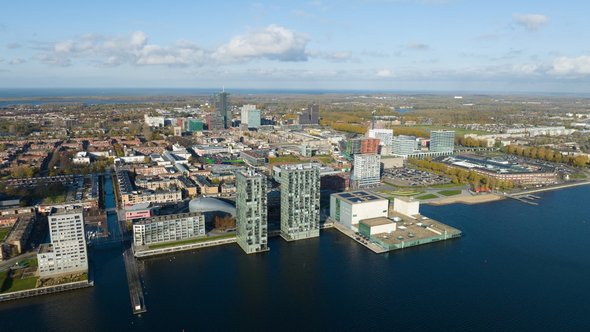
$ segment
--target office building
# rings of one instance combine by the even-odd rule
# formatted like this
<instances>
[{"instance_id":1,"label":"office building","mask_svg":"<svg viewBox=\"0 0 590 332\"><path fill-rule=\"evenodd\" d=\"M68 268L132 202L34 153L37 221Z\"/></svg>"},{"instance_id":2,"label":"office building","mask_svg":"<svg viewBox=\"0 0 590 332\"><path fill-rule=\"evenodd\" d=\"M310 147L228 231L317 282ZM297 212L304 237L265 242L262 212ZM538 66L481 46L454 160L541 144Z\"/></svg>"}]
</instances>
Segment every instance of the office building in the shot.
<instances>
[{"instance_id":1,"label":"office building","mask_svg":"<svg viewBox=\"0 0 590 332\"><path fill-rule=\"evenodd\" d=\"M354 156L353 167L351 177L352 187L356 189L374 187L380 184L381 167L380 158L381 156L377 154L356 154Z\"/></svg>"},{"instance_id":2,"label":"office building","mask_svg":"<svg viewBox=\"0 0 590 332\"><path fill-rule=\"evenodd\" d=\"M152 244L178 241L205 236L205 218L203 214L199 212L184 213L158 216L150 218L143 219L133 225L133 242L135 246L148 246Z\"/></svg>"},{"instance_id":3,"label":"office building","mask_svg":"<svg viewBox=\"0 0 590 332\"><path fill-rule=\"evenodd\" d=\"M310 164L297 164L293 165L285 165L280 168L279 178L281 186L281 235L285 240L290 241L315 237L319 237L320 203L320 171L318 166Z\"/></svg>"},{"instance_id":4,"label":"office building","mask_svg":"<svg viewBox=\"0 0 590 332\"><path fill-rule=\"evenodd\" d=\"M225 129L231 127L232 116L231 109L229 102L229 93L223 92L213 95L211 102L212 108L213 106L213 111L209 113L208 117L208 122L209 130L214 130Z\"/></svg>"},{"instance_id":5,"label":"office building","mask_svg":"<svg viewBox=\"0 0 590 332\"><path fill-rule=\"evenodd\" d=\"M392 154L398 156L405 156L413 154L417 149L417 142L415 137L411 136L400 135L394 137L392 143Z\"/></svg>"},{"instance_id":6,"label":"office building","mask_svg":"<svg viewBox=\"0 0 590 332\"><path fill-rule=\"evenodd\" d=\"M359 222L366 219L388 216L389 200L372 193L364 191L354 191L348 192L335 193L330 196L330 217L335 221L354 231L358 231Z\"/></svg>"},{"instance_id":7,"label":"office building","mask_svg":"<svg viewBox=\"0 0 590 332\"><path fill-rule=\"evenodd\" d=\"M57 209L53 209L48 218L50 236L51 244L42 244L37 255L39 272L40 277L50 277L63 274L67 274L87 272L88 268L88 264L86 242L84 228L83 210L80 208L61 208Z\"/></svg>"},{"instance_id":8,"label":"office building","mask_svg":"<svg viewBox=\"0 0 590 332\"><path fill-rule=\"evenodd\" d=\"M303 110L301 115L300 113L299 118L299 124L302 125L315 125L319 124L319 105L315 104L312 104L308 106L308 108Z\"/></svg>"},{"instance_id":9,"label":"office building","mask_svg":"<svg viewBox=\"0 0 590 332\"><path fill-rule=\"evenodd\" d=\"M394 137L392 129L370 129L368 133L368 137L373 138L378 138L380 141L380 145L390 147L393 143L393 137Z\"/></svg>"},{"instance_id":10,"label":"office building","mask_svg":"<svg viewBox=\"0 0 590 332\"><path fill-rule=\"evenodd\" d=\"M242 171L236 173L236 196L237 242L244 251L249 254L268 250L268 235L267 212L267 178L262 174L256 173L252 171Z\"/></svg>"},{"instance_id":11,"label":"office building","mask_svg":"<svg viewBox=\"0 0 590 332\"><path fill-rule=\"evenodd\" d=\"M375 138L358 138L356 139L352 139L347 142L346 147L346 151L345 149L347 155L352 156L356 154L375 154L379 153L380 140Z\"/></svg>"},{"instance_id":12,"label":"office building","mask_svg":"<svg viewBox=\"0 0 590 332\"><path fill-rule=\"evenodd\" d=\"M261 111L257 109L255 105L243 105L241 109L241 116L240 120L242 125L247 125L248 128L256 128L260 127L261 123Z\"/></svg>"},{"instance_id":13,"label":"office building","mask_svg":"<svg viewBox=\"0 0 590 332\"><path fill-rule=\"evenodd\" d=\"M190 132L194 132L203 131L204 127L203 121L201 120L193 119L189 119L188 122L188 131Z\"/></svg>"},{"instance_id":14,"label":"office building","mask_svg":"<svg viewBox=\"0 0 590 332\"><path fill-rule=\"evenodd\" d=\"M430 152L454 152L455 131L446 131L440 130L442 131L431 131L430 140Z\"/></svg>"}]
</instances>

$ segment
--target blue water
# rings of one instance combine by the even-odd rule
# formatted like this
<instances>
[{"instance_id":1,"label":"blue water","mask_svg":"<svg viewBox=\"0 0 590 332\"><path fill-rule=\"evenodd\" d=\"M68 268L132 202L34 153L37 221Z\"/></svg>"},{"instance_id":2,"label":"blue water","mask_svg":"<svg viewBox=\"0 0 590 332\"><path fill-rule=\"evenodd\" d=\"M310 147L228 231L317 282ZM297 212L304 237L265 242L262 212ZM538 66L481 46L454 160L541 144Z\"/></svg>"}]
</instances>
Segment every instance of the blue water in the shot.
<instances>
[{"instance_id":1,"label":"blue water","mask_svg":"<svg viewBox=\"0 0 590 332\"><path fill-rule=\"evenodd\" d=\"M324 231L319 239L288 243L276 237L270 240L270 253L246 256L236 244L145 260L141 265L146 291L147 312L140 317L132 316L120 249L92 251L96 287L90 289L0 304L0 331L232 331L236 330L259 331L273 330L286 331L590 331L590 211L585 204L590 197L590 186L540 194L539 207L510 200L477 205L422 206L423 214L464 230L463 238L379 255L374 254L334 230Z\"/></svg>"}]
</instances>

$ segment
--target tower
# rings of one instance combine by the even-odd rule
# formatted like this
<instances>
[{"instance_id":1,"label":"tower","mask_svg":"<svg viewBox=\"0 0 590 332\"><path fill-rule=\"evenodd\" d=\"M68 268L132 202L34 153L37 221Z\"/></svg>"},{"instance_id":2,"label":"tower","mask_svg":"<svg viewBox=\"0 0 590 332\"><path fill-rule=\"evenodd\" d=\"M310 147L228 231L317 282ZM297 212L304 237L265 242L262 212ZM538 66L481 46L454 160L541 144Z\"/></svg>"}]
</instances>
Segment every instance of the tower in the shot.
<instances>
[{"instance_id":1,"label":"tower","mask_svg":"<svg viewBox=\"0 0 590 332\"><path fill-rule=\"evenodd\" d=\"M244 251L249 254L269 250L268 245L267 203L267 180L265 175L251 171L244 171L236 173L236 187L237 191L236 198L237 236L237 242Z\"/></svg>"}]
</instances>

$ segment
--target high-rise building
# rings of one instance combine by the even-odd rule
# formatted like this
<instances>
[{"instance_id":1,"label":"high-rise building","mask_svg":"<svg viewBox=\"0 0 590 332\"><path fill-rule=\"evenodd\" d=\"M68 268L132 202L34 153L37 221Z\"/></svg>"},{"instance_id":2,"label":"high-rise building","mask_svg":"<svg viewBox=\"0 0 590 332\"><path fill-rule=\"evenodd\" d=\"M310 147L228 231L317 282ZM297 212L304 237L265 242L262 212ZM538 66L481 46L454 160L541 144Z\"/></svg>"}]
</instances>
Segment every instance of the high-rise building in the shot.
<instances>
[{"instance_id":1,"label":"high-rise building","mask_svg":"<svg viewBox=\"0 0 590 332\"><path fill-rule=\"evenodd\" d=\"M438 131L431 131L430 140L430 152L453 152L454 148L455 132L453 131L447 131L442 130Z\"/></svg>"},{"instance_id":2,"label":"high-rise building","mask_svg":"<svg viewBox=\"0 0 590 332\"><path fill-rule=\"evenodd\" d=\"M51 244L41 244L37 256L40 277L48 277L56 275L86 272L88 269L88 264L86 242L85 238L83 212L82 208L60 208L58 209L53 209L48 218Z\"/></svg>"},{"instance_id":3,"label":"high-rise building","mask_svg":"<svg viewBox=\"0 0 590 332\"><path fill-rule=\"evenodd\" d=\"M370 129L368 132L368 137L372 138L376 138L380 139L381 145L386 146L391 146L393 142L393 137L394 137L392 129Z\"/></svg>"},{"instance_id":4,"label":"high-rise building","mask_svg":"<svg viewBox=\"0 0 590 332\"><path fill-rule=\"evenodd\" d=\"M319 124L319 105L315 104L310 104L307 109L306 109L301 112L303 113L299 115L299 124L303 125L314 124Z\"/></svg>"},{"instance_id":5,"label":"high-rise building","mask_svg":"<svg viewBox=\"0 0 590 332\"><path fill-rule=\"evenodd\" d=\"M267 178L262 174L256 173L253 171L236 172L236 198L237 242L244 251L249 254L269 250L268 245L267 203Z\"/></svg>"},{"instance_id":6,"label":"high-rise building","mask_svg":"<svg viewBox=\"0 0 590 332\"><path fill-rule=\"evenodd\" d=\"M288 241L310 238L319 236L320 206L320 172L318 166L310 164L296 164L294 165L285 165L280 168L279 178L281 186L281 237Z\"/></svg>"},{"instance_id":7,"label":"high-rise building","mask_svg":"<svg viewBox=\"0 0 590 332\"><path fill-rule=\"evenodd\" d=\"M231 109L229 102L229 93L222 92L213 95L211 103L214 111L209 114L209 129L212 130L218 129L217 130L231 127L232 116Z\"/></svg>"},{"instance_id":8,"label":"high-rise building","mask_svg":"<svg viewBox=\"0 0 590 332\"><path fill-rule=\"evenodd\" d=\"M414 153L417 149L417 142L415 137L411 136L400 135L393 138L392 149L392 154L400 156L406 156Z\"/></svg>"},{"instance_id":9,"label":"high-rise building","mask_svg":"<svg viewBox=\"0 0 590 332\"><path fill-rule=\"evenodd\" d=\"M380 184L381 166L380 159L380 155L376 154L358 154L354 156L353 168L351 176L352 183L351 184L353 187L358 189L363 188L368 188L376 186Z\"/></svg>"},{"instance_id":10,"label":"high-rise building","mask_svg":"<svg viewBox=\"0 0 590 332\"><path fill-rule=\"evenodd\" d=\"M345 149L347 155L352 156L356 154L374 154L379 153L380 140L375 138L368 138L358 138L349 140L346 145L346 151Z\"/></svg>"},{"instance_id":11,"label":"high-rise building","mask_svg":"<svg viewBox=\"0 0 590 332\"><path fill-rule=\"evenodd\" d=\"M256 128L260 127L261 123L261 116L260 118L261 111L257 109L255 105L243 105L241 109L241 123L247 125L248 128Z\"/></svg>"}]
</instances>

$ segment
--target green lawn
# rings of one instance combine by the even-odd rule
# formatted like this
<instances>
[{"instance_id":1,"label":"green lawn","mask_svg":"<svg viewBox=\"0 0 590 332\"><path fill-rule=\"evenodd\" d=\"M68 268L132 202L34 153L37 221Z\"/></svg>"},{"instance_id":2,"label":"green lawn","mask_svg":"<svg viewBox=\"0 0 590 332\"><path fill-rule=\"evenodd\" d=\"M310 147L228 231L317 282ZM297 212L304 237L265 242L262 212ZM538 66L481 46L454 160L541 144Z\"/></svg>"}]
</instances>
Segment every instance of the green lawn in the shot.
<instances>
[{"instance_id":1,"label":"green lawn","mask_svg":"<svg viewBox=\"0 0 590 332\"><path fill-rule=\"evenodd\" d=\"M457 195L461 193L461 190L442 190L444 191L439 191L438 194L440 194L444 196L452 196Z\"/></svg>"},{"instance_id":2,"label":"green lawn","mask_svg":"<svg viewBox=\"0 0 590 332\"><path fill-rule=\"evenodd\" d=\"M393 191L389 190L384 190L386 191L381 191L382 193L393 196L412 196L417 195L423 193L422 191L410 190L397 190Z\"/></svg>"},{"instance_id":3,"label":"green lawn","mask_svg":"<svg viewBox=\"0 0 590 332\"><path fill-rule=\"evenodd\" d=\"M574 174L571 174L570 177L572 179L583 179L587 178L587 175L584 173L578 173ZM0 237L1 239L1 235Z\"/></svg>"},{"instance_id":4,"label":"green lawn","mask_svg":"<svg viewBox=\"0 0 590 332\"><path fill-rule=\"evenodd\" d=\"M11 229L11 227L3 227L5 228L0 228L0 241L3 241L6 237L10 231Z\"/></svg>"},{"instance_id":5,"label":"green lawn","mask_svg":"<svg viewBox=\"0 0 590 332\"><path fill-rule=\"evenodd\" d=\"M286 163L297 163L301 161L302 160L298 157L293 155L284 155L282 156L271 158L273 157L269 158L269 164Z\"/></svg>"},{"instance_id":6,"label":"green lawn","mask_svg":"<svg viewBox=\"0 0 590 332\"><path fill-rule=\"evenodd\" d=\"M21 279L20 276L16 278L8 278L4 283L2 290L2 292L12 292L26 290L35 288L38 277L29 277Z\"/></svg>"},{"instance_id":7,"label":"green lawn","mask_svg":"<svg viewBox=\"0 0 590 332\"><path fill-rule=\"evenodd\" d=\"M438 198L438 196L434 194L428 193L430 194L426 194L421 196L416 197L416 199L421 200L425 200L429 199Z\"/></svg>"},{"instance_id":8,"label":"green lawn","mask_svg":"<svg viewBox=\"0 0 590 332\"><path fill-rule=\"evenodd\" d=\"M223 239L237 236L233 233L229 234L226 234L218 236L209 237L205 237L199 238L180 241L167 243L157 244L151 245L150 244L149 249L156 249L175 246L197 243L210 241Z\"/></svg>"}]
</instances>

